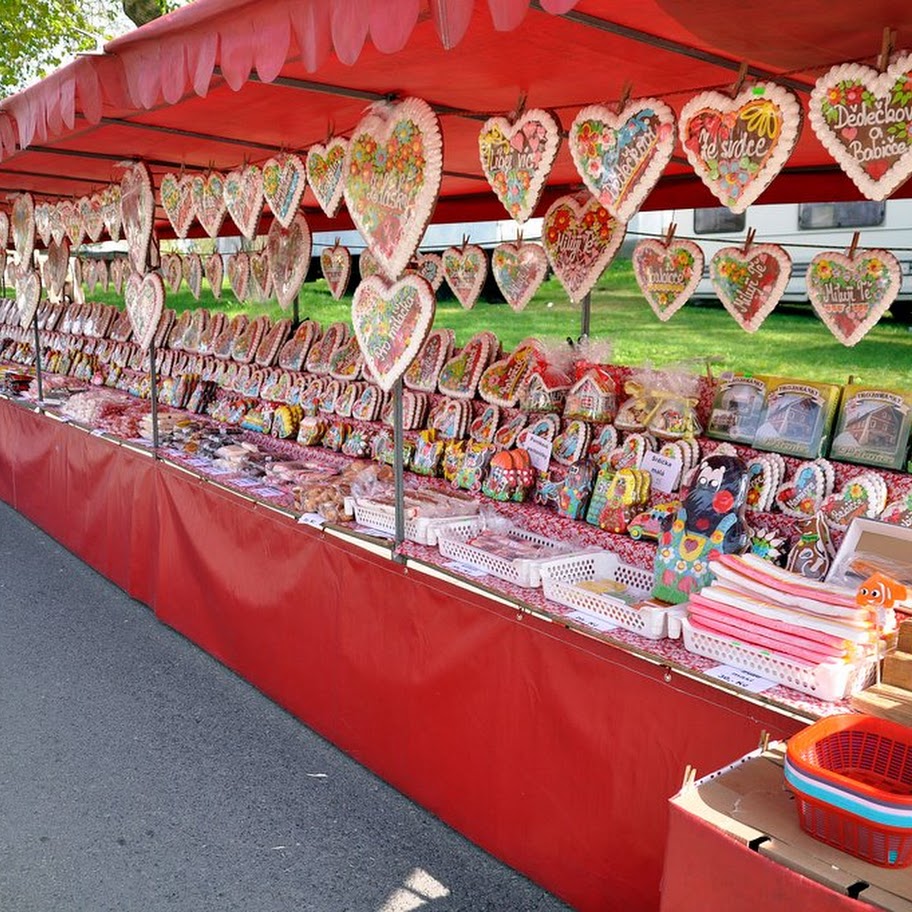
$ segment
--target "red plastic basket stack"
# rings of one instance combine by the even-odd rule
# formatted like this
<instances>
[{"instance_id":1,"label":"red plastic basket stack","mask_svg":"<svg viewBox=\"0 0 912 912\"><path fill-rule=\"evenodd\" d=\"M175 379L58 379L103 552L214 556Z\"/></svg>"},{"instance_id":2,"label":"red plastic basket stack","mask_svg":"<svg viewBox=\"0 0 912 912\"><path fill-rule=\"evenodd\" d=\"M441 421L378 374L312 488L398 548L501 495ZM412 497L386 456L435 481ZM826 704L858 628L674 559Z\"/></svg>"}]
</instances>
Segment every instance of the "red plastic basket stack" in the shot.
<instances>
[{"instance_id":1,"label":"red plastic basket stack","mask_svg":"<svg viewBox=\"0 0 912 912\"><path fill-rule=\"evenodd\" d=\"M912 729L890 721L872 717L848 714L829 717L815 723L789 740L785 766L786 780L795 794L801 827L809 835L874 864L889 867L903 867L912 863Z\"/></svg>"}]
</instances>

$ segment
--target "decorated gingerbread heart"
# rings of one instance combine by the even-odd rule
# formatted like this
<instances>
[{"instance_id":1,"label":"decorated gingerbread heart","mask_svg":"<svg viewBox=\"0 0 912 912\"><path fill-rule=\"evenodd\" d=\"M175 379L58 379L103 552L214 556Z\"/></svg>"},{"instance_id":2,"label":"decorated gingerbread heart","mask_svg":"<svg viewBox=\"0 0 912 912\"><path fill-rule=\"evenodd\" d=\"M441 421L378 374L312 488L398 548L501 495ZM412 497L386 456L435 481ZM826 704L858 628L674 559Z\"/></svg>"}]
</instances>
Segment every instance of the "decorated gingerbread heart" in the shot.
<instances>
[{"instance_id":1,"label":"decorated gingerbread heart","mask_svg":"<svg viewBox=\"0 0 912 912\"><path fill-rule=\"evenodd\" d=\"M322 274L328 285L333 298L337 300L343 296L347 288L352 269L352 258L348 249L337 242L334 246L325 248L321 253L320 259Z\"/></svg>"},{"instance_id":2,"label":"decorated gingerbread heart","mask_svg":"<svg viewBox=\"0 0 912 912\"><path fill-rule=\"evenodd\" d=\"M242 168L235 169L225 176L223 188L224 200L228 213L241 234L251 241L255 239L260 218L264 203L264 184L262 172L258 166L250 164Z\"/></svg>"},{"instance_id":3,"label":"decorated gingerbread heart","mask_svg":"<svg viewBox=\"0 0 912 912\"><path fill-rule=\"evenodd\" d=\"M225 177L217 171L212 171L205 175L195 174L191 180L191 193L196 216L198 221L209 236L213 238L217 237L226 213L225 192Z\"/></svg>"},{"instance_id":4,"label":"decorated gingerbread heart","mask_svg":"<svg viewBox=\"0 0 912 912\"><path fill-rule=\"evenodd\" d=\"M551 266L573 303L579 303L592 288L617 252L625 236L626 226L613 218L605 207L588 195L584 200L573 196L560 197L547 211L542 226L542 241Z\"/></svg>"},{"instance_id":5,"label":"decorated gingerbread heart","mask_svg":"<svg viewBox=\"0 0 912 912\"><path fill-rule=\"evenodd\" d=\"M250 262L249 255L244 252L235 252L228 257L227 266L228 279L233 293L238 300L244 302L247 298L250 274Z\"/></svg>"},{"instance_id":6,"label":"decorated gingerbread heart","mask_svg":"<svg viewBox=\"0 0 912 912\"><path fill-rule=\"evenodd\" d=\"M468 341L461 351L441 368L438 384L439 391L444 395L456 398L470 399L474 397L481 375L488 366L491 355L491 341L486 333L479 333Z\"/></svg>"},{"instance_id":7,"label":"decorated gingerbread heart","mask_svg":"<svg viewBox=\"0 0 912 912\"><path fill-rule=\"evenodd\" d=\"M112 261L110 271L111 282L114 289L117 294L121 294L126 277L129 270L129 265L127 260L121 257L117 257Z\"/></svg>"},{"instance_id":8,"label":"decorated gingerbread heart","mask_svg":"<svg viewBox=\"0 0 912 912\"><path fill-rule=\"evenodd\" d=\"M155 335L164 308L165 292L161 277L156 273L150 273L142 276L134 272L127 279L124 292L126 307L132 325L134 340L141 350L145 350L149 348Z\"/></svg>"},{"instance_id":9,"label":"decorated gingerbread heart","mask_svg":"<svg viewBox=\"0 0 912 912\"><path fill-rule=\"evenodd\" d=\"M828 493L826 478L822 469L813 462L801 464L792 479L781 486L775 497L775 502L779 509L787 515L799 518L811 517L817 512Z\"/></svg>"},{"instance_id":10,"label":"decorated gingerbread heart","mask_svg":"<svg viewBox=\"0 0 912 912\"><path fill-rule=\"evenodd\" d=\"M66 229L61 209L61 204L58 203L51 206L49 212L49 228L51 239L59 244L66 235Z\"/></svg>"},{"instance_id":11,"label":"decorated gingerbread heart","mask_svg":"<svg viewBox=\"0 0 912 912\"><path fill-rule=\"evenodd\" d=\"M206 257L204 264L204 271L213 295L217 300L221 297L223 281L224 266L221 253L216 252Z\"/></svg>"},{"instance_id":12,"label":"decorated gingerbread heart","mask_svg":"<svg viewBox=\"0 0 912 912\"><path fill-rule=\"evenodd\" d=\"M77 202L77 208L86 236L94 243L99 241L104 229L104 222L102 216L100 195L82 196Z\"/></svg>"},{"instance_id":13,"label":"decorated gingerbread heart","mask_svg":"<svg viewBox=\"0 0 912 912\"><path fill-rule=\"evenodd\" d=\"M405 274L416 274L426 279L432 287L435 292L439 289L444 279L443 265L441 256L437 254L418 252L405 270Z\"/></svg>"},{"instance_id":14,"label":"decorated gingerbread heart","mask_svg":"<svg viewBox=\"0 0 912 912\"><path fill-rule=\"evenodd\" d=\"M352 407L352 417L358 420L373 421L379 416L382 405L382 395L380 391L376 386L370 385L366 385L360 394L357 400Z\"/></svg>"},{"instance_id":15,"label":"decorated gingerbread heart","mask_svg":"<svg viewBox=\"0 0 912 912\"><path fill-rule=\"evenodd\" d=\"M173 253L163 254L160 268L164 279L168 287L173 293L177 293L183 280L183 265L181 255Z\"/></svg>"},{"instance_id":16,"label":"decorated gingerbread heart","mask_svg":"<svg viewBox=\"0 0 912 912\"><path fill-rule=\"evenodd\" d=\"M633 216L661 176L671 157L675 145L674 112L663 102L652 97L627 103L618 114L601 104L584 107L577 115L570 128L568 141L575 166L583 181L594 197L618 220L626 222Z\"/></svg>"},{"instance_id":17,"label":"decorated gingerbread heart","mask_svg":"<svg viewBox=\"0 0 912 912\"><path fill-rule=\"evenodd\" d=\"M906 528L912 528L912 491L904 496L893 501L885 507L879 517L880 521L902 526Z\"/></svg>"},{"instance_id":18,"label":"decorated gingerbread heart","mask_svg":"<svg viewBox=\"0 0 912 912\"><path fill-rule=\"evenodd\" d=\"M183 276L194 298L199 301L202 285L203 268L201 257L196 253L185 254L182 258L182 268Z\"/></svg>"},{"instance_id":19,"label":"decorated gingerbread heart","mask_svg":"<svg viewBox=\"0 0 912 912\"><path fill-rule=\"evenodd\" d=\"M455 335L452 329L431 330L418 355L406 371L403 378L404 385L413 390L431 393L435 391L441 370L451 354Z\"/></svg>"},{"instance_id":20,"label":"decorated gingerbread heart","mask_svg":"<svg viewBox=\"0 0 912 912\"><path fill-rule=\"evenodd\" d=\"M809 116L811 126L822 144L865 197L875 200L887 199L912 173L912 53L900 54L882 73L870 67L857 64L844 64L833 67L817 81L810 97Z\"/></svg>"},{"instance_id":21,"label":"decorated gingerbread heart","mask_svg":"<svg viewBox=\"0 0 912 912\"><path fill-rule=\"evenodd\" d=\"M354 130L346 156L344 194L349 214L388 277L394 280L400 276L415 251L435 206L442 176L442 137L437 116L426 102L416 98L408 98L395 105L376 105Z\"/></svg>"},{"instance_id":22,"label":"decorated gingerbread heart","mask_svg":"<svg viewBox=\"0 0 912 912\"><path fill-rule=\"evenodd\" d=\"M340 137L333 137L325 144L315 143L309 149L306 162L307 179L321 209L330 217L335 217L342 202L344 169L348 141Z\"/></svg>"},{"instance_id":23,"label":"decorated gingerbread heart","mask_svg":"<svg viewBox=\"0 0 912 912\"><path fill-rule=\"evenodd\" d=\"M533 339L527 339L520 343L510 355L488 367L482 375L478 388L479 394L485 401L505 407L514 407L518 402L522 387L538 364L542 362L544 355L540 343Z\"/></svg>"},{"instance_id":24,"label":"decorated gingerbread heart","mask_svg":"<svg viewBox=\"0 0 912 912\"><path fill-rule=\"evenodd\" d=\"M193 180L192 175L179 175L169 172L162 176L159 188L159 194L162 206L169 221L175 233L178 238L186 238L189 228L193 221L195 213L192 184Z\"/></svg>"},{"instance_id":25,"label":"decorated gingerbread heart","mask_svg":"<svg viewBox=\"0 0 912 912\"><path fill-rule=\"evenodd\" d=\"M493 404L487 404L481 414L470 423L469 432L471 439L478 443L488 444L493 443L498 428L500 417L500 408Z\"/></svg>"},{"instance_id":26,"label":"decorated gingerbread heart","mask_svg":"<svg viewBox=\"0 0 912 912\"><path fill-rule=\"evenodd\" d=\"M561 135L560 125L549 112L538 109L527 110L513 122L499 116L488 119L482 127L478 137L479 152L482 169L495 194L515 221L523 223L531 216L540 198L559 148Z\"/></svg>"},{"instance_id":27,"label":"decorated gingerbread heart","mask_svg":"<svg viewBox=\"0 0 912 912\"><path fill-rule=\"evenodd\" d=\"M355 293L352 304L352 323L365 361L381 389L388 392L405 371L421 349L434 318L435 301L432 289L426 281L416 276L408 276L390 285L378 276L374 276L362 281Z\"/></svg>"},{"instance_id":28,"label":"decorated gingerbread heart","mask_svg":"<svg viewBox=\"0 0 912 912\"><path fill-rule=\"evenodd\" d=\"M801 104L792 92L772 82L760 82L747 87L733 98L715 91L701 92L684 105L679 122L680 140L688 160L701 180L724 206L737 213L745 211L769 185L786 163L799 136L801 125Z\"/></svg>"},{"instance_id":29,"label":"decorated gingerbread heart","mask_svg":"<svg viewBox=\"0 0 912 912\"><path fill-rule=\"evenodd\" d=\"M876 518L884 508L886 501L886 488L881 478L870 473L863 473L847 482L841 491L826 498L820 508L825 520L830 527L839 530L846 530L854 518Z\"/></svg>"},{"instance_id":30,"label":"decorated gingerbread heart","mask_svg":"<svg viewBox=\"0 0 912 912\"><path fill-rule=\"evenodd\" d=\"M69 238L72 247L80 246L84 242L85 231L81 215L75 201L67 200L63 200L58 205L62 220L64 225L66 237Z\"/></svg>"},{"instance_id":31,"label":"decorated gingerbread heart","mask_svg":"<svg viewBox=\"0 0 912 912\"><path fill-rule=\"evenodd\" d=\"M102 220L111 240L116 242L120 239L122 226L121 193L121 186L117 184L110 184L100 194Z\"/></svg>"},{"instance_id":32,"label":"decorated gingerbread heart","mask_svg":"<svg viewBox=\"0 0 912 912\"><path fill-rule=\"evenodd\" d=\"M756 332L785 292L791 273L791 259L781 246L773 244L756 244L747 248L727 247L719 249L714 255L710 263L710 277L715 290L726 309L744 330L750 333Z\"/></svg>"},{"instance_id":33,"label":"decorated gingerbread heart","mask_svg":"<svg viewBox=\"0 0 912 912\"><path fill-rule=\"evenodd\" d=\"M487 260L483 249L476 245L465 244L460 247L449 247L442 254L443 269L447 282L462 306L467 310L473 307L487 278Z\"/></svg>"},{"instance_id":34,"label":"decorated gingerbread heart","mask_svg":"<svg viewBox=\"0 0 912 912\"><path fill-rule=\"evenodd\" d=\"M49 297L56 301L61 300L64 292L69 264L70 247L68 239L64 238L59 245L53 241L48 245L44 276Z\"/></svg>"},{"instance_id":35,"label":"decorated gingerbread heart","mask_svg":"<svg viewBox=\"0 0 912 912\"><path fill-rule=\"evenodd\" d=\"M300 289L310 264L311 254L311 232L302 212L296 215L287 229L275 220L271 226L268 235L266 248L269 260L269 267L274 293L282 309L289 309Z\"/></svg>"},{"instance_id":36,"label":"decorated gingerbread heart","mask_svg":"<svg viewBox=\"0 0 912 912\"><path fill-rule=\"evenodd\" d=\"M28 267L31 262L35 239L35 227L34 200L31 193L18 193L13 200L10 223L14 250L14 263L18 266Z\"/></svg>"},{"instance_id":37,"label":"decorated gingerbread heart","mask_svg":"<svg viewBox=\"0 0 912 912\"><path fill-rule=\"evenodd\" d=\"M51 239L51 220L50 211L52 207L48 202L34 204L34 217L36 236L41 239L43 245L47 247ZM5 252L9 244L9 218L6 212L0 212L0 250Z\"/></svg>"},{"instance_id":38,"label":"decorated gingerbread heart","mask_svg":"<svg viewBox=\"0 0 912 912\"><path fill-rule=\"evenodd\" d=\"M634 249L632 259L634 272L637 282L647 301L661 321L667 321L683 306L696 289L703 275L704 259L702 249L694 242L687 240L673 240L669 242L651 239L642 239Z\"/></svg>"},{"instance_id":39,"label":"decorated gingerbread heart","mask_svg":"<svg viewBox=\"0 0 912 912\"><path fill-rule=\"evenodd\" d=\"M506 421L499 427L495 430L493 442L496 447L500 449L511 449L515 445L520 434L526 427L528 420L528 416L524 413L518 412Z\"/></svg>"},{"instance_id":40,"label":"decorated gingerbread heart","mask_svg":"<svg viewBox=\"0 0 912 912\"><path fill-rule=\"evenodd\" d=\"M552 445L552 458L557 462L563 465L572 465L578 462L586 456L590 440L590 427L587 422L575 419L569 422L563 431L554 438Z\"/></svg>"},{"instance_id":41,"label":"decorated gingerbread heart","mask_svg":"<svg viewBox=\"0 0 912 912\"><path fill-rule=\"evenodd\" d=\"M249 255L250 271L250 284L249 293L251 298L256 301L263 302L269 299L272 289L272 272L270 268L270 258L267 250L262 250Z\"/></svg>"},{"instance_id":42,"label":"decorated gingerbread heart","mask_svg":"<svg viewBox=\"0 0 912 912\"><path fill-rule=\"evenodd\" d=\"M349 340L335 351L330 359L329 368L329 375L335 379L344 380L357 380L361 375L363 360L358 339L353 335Z\"/></svg>"},{"instance_id":43,"label":"decorated gingerbread heart","mask_svg":"<svg viewBox=\"0 0 912 912\"><path fill-rule=\"evenodd\" d=\"M283 154L277 157L271 158L263 165L262 171L264 195L265 200L273 214L283 226L289 227L298 209L301 197L306 186L306 172L304 164L298 156L293 154Z\"/></svg>"},{"instance_id":44,"label":"decorated gingerbread heart","mask_svg":"<svg viewBox=\"0 0 912 912\"><path fill-rule=\"evenodd\" d=\"M807 294L819 317L842 344L849 347L856 345L878 321L896 298L902 284L902 272L900 264L894 255L884 250L862 250L850 257L837 252L826 252L816 255L809 265L807 275Z\"/></svg>"},{"instance_id":45,"label":"decorated gingerbread heart","mask_svg":"<svg viewBox=\"0 0 912 912\"><path fill-rule=\"evenodd\" d=\"M496 282L511 308L516 312L522 311L534 295L546 276L548 266L547 257L544 250L539 244L516 242L502 242L493 251L491 261L491 269Z\"/></svg>"},{"instance_id":46,"label":"decorated gingerbread heart","mask_svg":"<svg viewBox=\"0 0 912 912\"><path fill-rule=\"evenodd\" d=\"M19 314L19 324L22 329L28 329L35 317L40 299L41 289L41 283L38 271L31 268L23 268L18 271L15 284L16 296L16 303Z\"/></svg>"},{"instance_id":47,"label":"decorated gingerbread heart","mask_svg":"<svg viewBox=\"0 0 912 912\"><path fill-rule=\"evenodd\" d=\"M120 205L123 230L127 242L129 259L135 271L141 273L145 271L149 254L155 201L150 172L145 164L137 162L126 170L120 182Z\"/></svg>"}]
</instances>

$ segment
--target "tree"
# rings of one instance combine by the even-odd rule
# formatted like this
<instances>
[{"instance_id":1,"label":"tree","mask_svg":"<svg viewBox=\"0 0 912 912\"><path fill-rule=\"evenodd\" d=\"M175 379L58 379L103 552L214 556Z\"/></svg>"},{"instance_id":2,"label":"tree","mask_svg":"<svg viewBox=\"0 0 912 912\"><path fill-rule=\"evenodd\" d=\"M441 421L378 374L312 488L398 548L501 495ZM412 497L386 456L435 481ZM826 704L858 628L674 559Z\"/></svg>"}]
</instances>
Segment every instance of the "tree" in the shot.
<instances>
[{"instance_id":1,"label":"tree","mask_svg":"<svg viewBox=\"0 0 912 912\"><path fill-rule=\"evenodd\" d=\"M121 0L103 0L0 0L0 15L3 26L0 36L0 98L6 97L48 74L78 53L99 49L105 41L170 10L180 4L171 0Z\"/></svg>"}]
</instances>

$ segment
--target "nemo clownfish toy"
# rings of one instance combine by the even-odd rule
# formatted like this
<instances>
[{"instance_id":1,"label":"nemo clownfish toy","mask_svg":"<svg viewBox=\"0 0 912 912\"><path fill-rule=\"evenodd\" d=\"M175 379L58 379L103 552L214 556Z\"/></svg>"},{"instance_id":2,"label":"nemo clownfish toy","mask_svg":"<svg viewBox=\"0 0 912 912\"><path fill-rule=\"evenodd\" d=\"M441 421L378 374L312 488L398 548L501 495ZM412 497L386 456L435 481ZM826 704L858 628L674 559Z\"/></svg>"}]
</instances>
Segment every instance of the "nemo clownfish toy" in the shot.
<instances>
[{"instance_id":1,"label":"nemo clownfish toy","mask_svg":"<svg viewBox=\"0 0 912 912\"><path fill-rule=\"evenodd\" d=\"M912 607L912 593L908 587L892 578L880 572L876 572L860 585L856 593L856 602L859 606L882 609Z\"/></svg>"}]
</instances>

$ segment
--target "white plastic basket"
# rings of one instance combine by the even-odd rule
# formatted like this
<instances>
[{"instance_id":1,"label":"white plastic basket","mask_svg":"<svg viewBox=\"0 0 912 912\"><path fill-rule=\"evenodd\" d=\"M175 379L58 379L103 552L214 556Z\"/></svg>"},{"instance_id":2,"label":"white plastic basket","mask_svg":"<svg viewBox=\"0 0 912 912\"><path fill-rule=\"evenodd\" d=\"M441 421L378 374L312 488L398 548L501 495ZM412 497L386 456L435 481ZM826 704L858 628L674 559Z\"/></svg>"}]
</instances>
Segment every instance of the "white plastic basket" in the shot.
<instances>
[{"instance_id":1,"label":"white plastic basket","mask_svg":"<svg viewBox=\"0 0 912 912\"><path fill-rule=\"evenodd\" d=\"M438 531L441 527L450 525L456 521L473 525L474 531L482 529L482 521L476 513L462 517L406 517L404 530L406 539L422 545L436 546L438 541ZM391 534L395 534L395 512L394 508L367 500L353 500L354 514L357 523L368 528L376 529Z\"/></svg>"},{"instance_id":2,"label":"white plastic basket","mask_svg":"<svg viewBox=\"0 0 912 912\"><path fill-rule=\"evenodd\" d=\"M509 532L510 537L520 541L530 542L556 553L546 558L536 559L508 559L491 553L468 543L467 539L484 530L484 522L474 516L471 523L457 521L441 525L437 530L437 543L442 556L471 565L503 580L525 588L537 588L541 586L541 567L558 556L568 556L560 552L567 547L567 543L555 541L514 526ZM582 547L573 553L594 549Z\"/></svg>"},{"instance_id":3,"label":"white plastic basket","mask_svg":"<svg viewBox=\"0 0 912 912\"><path fill-rule=\"evenodd\" d=\"M648 598L653 584L653 574L649 571L622 563L614 553L601 551L551 560L541 568L543 591L546 598L559 604L603 617L628 630L650 639L661 639L668 635L667 626L668 609L657 606L645 606L639 609L631 607L623 599L589 591L575 584L585 580L606 579L623 584L643 599Z\"/></svg>"},{"instance_id":4,"label":"white plastic basket","mask_svg":"<svg viewBox=\"0 0 912 912\"><path fill-rule=\"evenodd\" d=\"M694 628L686 617L682 622L684 645L689 651L750 672L828 702L837 702L866 687L873 682L876 662L872 659L856 664L832 662L811 666L762 649L744 644L730 637Z\"/></svg>"}]
</instances>

